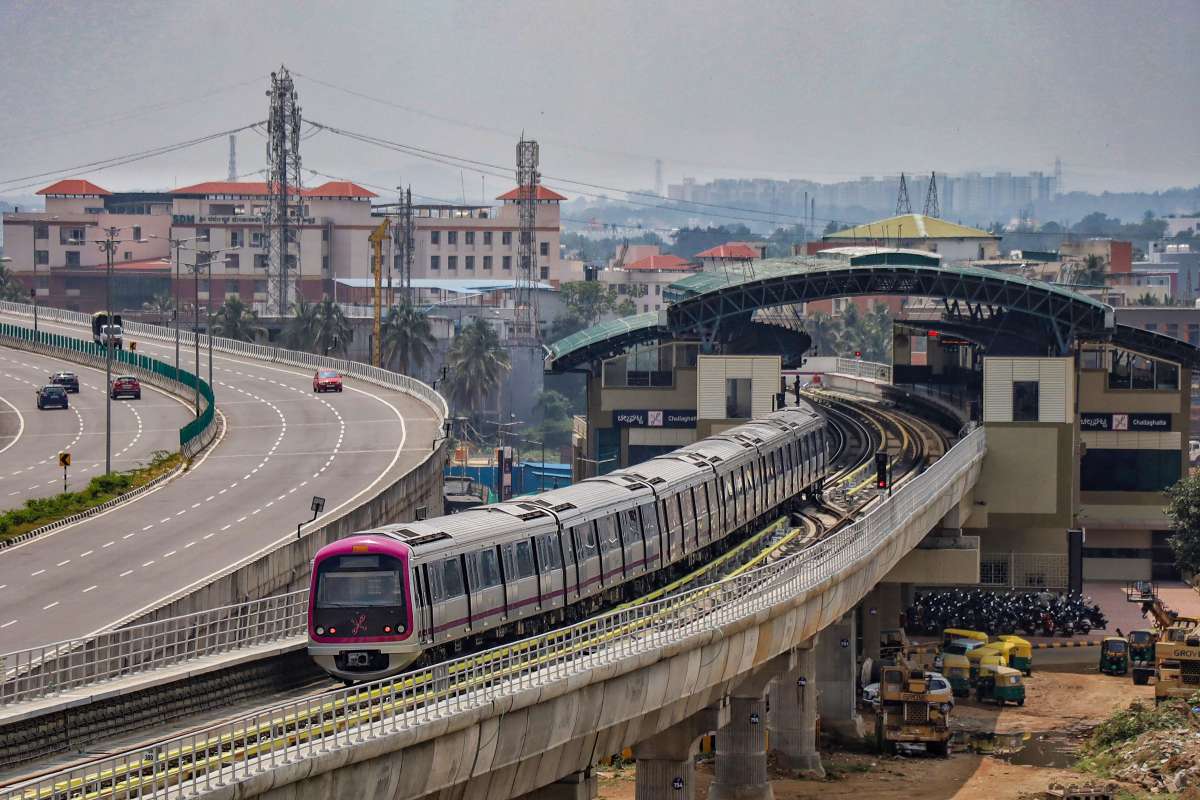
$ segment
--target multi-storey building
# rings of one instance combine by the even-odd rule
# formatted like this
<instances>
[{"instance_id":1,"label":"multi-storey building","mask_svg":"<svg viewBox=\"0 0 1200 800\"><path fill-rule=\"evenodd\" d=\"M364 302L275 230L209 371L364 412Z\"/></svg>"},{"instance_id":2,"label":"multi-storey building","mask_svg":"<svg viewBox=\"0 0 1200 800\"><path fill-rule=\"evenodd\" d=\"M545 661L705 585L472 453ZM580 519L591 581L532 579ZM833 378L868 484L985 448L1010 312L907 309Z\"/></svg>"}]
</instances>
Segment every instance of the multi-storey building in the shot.
<instances>
[{"instance_id":1,"label":"multi-storey building","mask_svg":"<svg viewBox=\"0 0 1200 800\"><path fill-rule=\"evenodd\" d=\"M159 275L157 289L165 290L167 242L171 224L169 195L143 193L115 194L87 180L61 180L37 192L45 198L45 212L4 213L3 220L6 257L10 259L9 268L27 290L35 290L38 302L85 310L104 308L108 256L97 243L106 237L105 231L116 227L114 259L113 306L122 308L124 299L155 285L153 277Z\"/></svg>"},{"instance_id":2,"label":"multi-storey building","mask_svg":"<svg viewBox=\"0 0 1200 800\"><path fill-rule=\"evenodd\" d=\"M519 189L514 189L496 198L503 203L499 207L485 206L425 205L414 207L415 246L412 276L416 278L481 279L514 280L518 266L519 208ZM582 279L560 257L560 202L567 198L540 185L536 194L534 258L536 262L533 279L556 286L565 281Z\"/></svg>"},{"instance_id":3,"label":"multi-storey building","mask_svg":"<svg viewBox=\"0 0 1200 800\"><path fill-rule=\"evenodd\" d=\"M266 304L269 280L267 243L262 222L269 196L267 183L214 181L185 186L166 193L112 193L86 180L65 180L40 190L46 201L45 212L4 214L3 221L9 267L28 288L36 288L40 302L86 311L103 308L106 271L105 256L95 244L101 228L121 227L114 265L113 305L122 310L138 309L155 294L172 294L187 304L195 297L201 306L215 308L235 294L248 304ZM315 187L295 190L289 225L289 277L308 301L328 295L338 300L338 281L366 280L372 276L370 234L381 219L371 206L375 193L349 181L331 181ZM419 206L414 221L414 278L516 281L519 228L518 193L516 189L500 196L501 206ZM583 277L581 264L560 258L559 204L565 197L539 186L535 219L535 279L553 286ZM206 251L214 254L197 279L192 268ZM397 268L399 256L390 242L385 257ZM183 241L176 254L170 239Z\"/></svg>"}]
</instances>

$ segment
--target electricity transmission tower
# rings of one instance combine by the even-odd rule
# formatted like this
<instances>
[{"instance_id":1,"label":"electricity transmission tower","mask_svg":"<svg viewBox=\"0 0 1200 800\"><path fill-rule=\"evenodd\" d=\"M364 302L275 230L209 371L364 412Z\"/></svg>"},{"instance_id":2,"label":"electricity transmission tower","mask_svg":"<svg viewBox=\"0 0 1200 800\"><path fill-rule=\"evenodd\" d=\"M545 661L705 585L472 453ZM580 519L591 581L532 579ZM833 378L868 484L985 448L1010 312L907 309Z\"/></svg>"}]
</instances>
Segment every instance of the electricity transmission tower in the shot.
<instances>
[{"instance_id":1,"label":"electricity transmission tower","mask_svg":"<svg viewBox=\"0 0 1200 800\"><path fill-rule=\"evenodd\" d=\"M394 251L397 256L395 265L399 273L400 289L405 302L411 304L411 283L415 244L411 185L406 190L398 186L400 198L396 223L392 228ZM395 295L391 293L391 302L395 304ZM389 284L391 279L389 270Z\"/></svg>"},{"instance_id":2,"label":"electricity transmission tower","mask_svg":"<svg viewBox=\"0 0 1200 800\"><path fill-rule=\"evenodd\" d=\"M286 67L281 66L278 72L271 73L271 87L267 94L270 104L267 126L267 203L263 218L268 280L267 316L286 316L291 304L289 269L299 262L299 230L290 226L302 217L302 202L300 198L301 176L300 140L301 112L293 81ZM290 200L293 195L299 200L296 208L291 207ZM290 252L293 241L296 245L294 255Z\"/></svg>"},{"instance_id":3,"label":"electricity transmission tower","mask_svg":"<svg viewBox=\"0 0 1200 800\"><path fill-rule=\"evenodd\" d=\"M537 307L537 251L535 229L539 174L537 170L540 149L536 141L522 138L516 148L519 219L518 270L516 277L514 332L515 343L536 347L540 342Z\"/></svg>"},{"instance_id":4,"label":"electricity transmission tower","mask_svg":"<svg viewBox=\"0 0 1200 800\"><path fill-rule=\"evenodd\" d=\"M895 213L895 217L903 214L911 214L912 212L904 173L901 173Z\"/></svg>"},{"instance_id":5,"label":"electricity transmission tower","mask_svg":"<svg viewBox=\"0 0 1200 800\"><path fill-rule=\"evenodd\" d=\"M927 192L923 211L923 215L936 218L940 217L940 212L938 196L936 185L936 173L932 171Z\"/></svg>"}]
</instances>

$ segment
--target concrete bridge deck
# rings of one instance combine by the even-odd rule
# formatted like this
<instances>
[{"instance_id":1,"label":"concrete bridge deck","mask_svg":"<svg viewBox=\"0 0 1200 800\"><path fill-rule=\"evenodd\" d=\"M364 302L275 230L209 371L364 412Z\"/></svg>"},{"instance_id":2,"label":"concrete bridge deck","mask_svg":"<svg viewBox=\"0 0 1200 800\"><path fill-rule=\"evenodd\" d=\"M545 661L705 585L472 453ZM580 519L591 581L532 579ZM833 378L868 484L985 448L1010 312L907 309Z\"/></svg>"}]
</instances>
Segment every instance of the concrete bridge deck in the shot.
<instances>
[{"instance_id":1,"label":"concrete bridge deck","mask_svg":"<svg viewBox=\"0 0 1200 800\"><path fill-rule=\"evenodd\" d=\"M765 692L774 680L779 719L771 721L776 740L799 767L813 766L811 715L816 711L811 692L823 675L829 685L822 698L823 726L850 725L853 713L854 627L843 619L946 515L957 512L976 481L986 446L983 430L975 430L924 473L848 528L788 559L691 592L593 618L528 647L510 645L483 658L478 654L394 679L264 711L144 749L104 759L7 789L3 798L33 798L79 793L92 797L126 796L289 797L369 796L407 798L587 797L587 771L596 758L633 746L640 761L638 798L691 797L691 753L698 737L719 727L716 797L770 797L765 770ZM813 642L821 632L821 675L814 674Z\"/></svg>"}]
</instances>

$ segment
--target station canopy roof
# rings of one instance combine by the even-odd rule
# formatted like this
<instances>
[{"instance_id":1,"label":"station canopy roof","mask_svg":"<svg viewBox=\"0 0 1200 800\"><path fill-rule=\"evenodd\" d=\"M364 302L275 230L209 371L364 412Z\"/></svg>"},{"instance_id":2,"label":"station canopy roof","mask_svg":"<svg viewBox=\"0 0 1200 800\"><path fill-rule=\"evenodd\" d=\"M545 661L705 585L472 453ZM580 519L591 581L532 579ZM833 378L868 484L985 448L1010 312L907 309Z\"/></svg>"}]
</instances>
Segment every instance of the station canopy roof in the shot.
<instances>
[{"instance_id":1,"label":"station canopy roof","mask_svg":"<svg viewBox=\"0 0 1200 800\"><path fill-rule=\"evenodd\" d=\"M998 240L1000 237L979 229L920 214L904 214L834 232L823 237L824 241L851 240L901 240L924 239L981 239Z\"/></svg>"}]
</instances>

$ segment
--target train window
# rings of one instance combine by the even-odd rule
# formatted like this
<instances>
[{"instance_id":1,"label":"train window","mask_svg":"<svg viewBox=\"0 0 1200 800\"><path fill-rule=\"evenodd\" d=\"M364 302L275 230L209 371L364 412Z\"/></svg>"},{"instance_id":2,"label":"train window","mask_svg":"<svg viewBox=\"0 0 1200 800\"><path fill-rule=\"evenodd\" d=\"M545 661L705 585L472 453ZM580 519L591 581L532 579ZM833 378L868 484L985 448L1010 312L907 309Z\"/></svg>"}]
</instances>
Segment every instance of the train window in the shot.
<instances>
[{"instance_id":1,"label":"train window","mask_svg":"<svg viewBox=\"0 0 1200 800\"><path fill-rule=\"evenodd\" d=\"M562 566L558 541L556 536L547 535L540 538L538 544L538 555L543 571L547 571L561 568Z\"/></svg>"},{"instance_id":2,"label":"train window","mask_svg":"<svg viewBox=\"0 0 1200 800\"><path fill-rule=\"evenodd\" d=\"M444 560L443 565L443 582L444 596L450 598L464 594L465 590L460 560L457 556Z\"/></svg>"},{"instance_id":3,"label":"train window","mask_svg":"<svg viewBox=\"0 0 1200 800\"><path fill-rule=\"evenodd\" d=\"M515 545L516 565L518 578L526 578L535 574L533 555L531 543L528 541L518 541Z\"/></svg>"},{"instance_id":4,"label":"train window","mask_svg":"<svg viewBox=\"0 0 1200 800\"><path fill-rule=\"evenodd\" d=\"M399 560L388 556L355 557L343 556L326 560L319 566L316 605L323 608L339 608L362 606L390 606L402 604L404 595L403 566Z\"/></svg>"},{"instance_id":5,"label":"train window","mask_svg":"<svg viewBox=\"0 0 1200 800\"><path fill-rule=\"evenodd\" d=\"M600 539L602 548L606 545L608 549L616 549L620 547L620 541L614 517L606 517L597 520L596 524Z\"/></svg>"},{"instance_id":6,"label":"train window","mask_svg":"<svg viewBox=\"0 0 1200 800\"><path fill-rule=\"evenodd\" d=\"M481 582L479 588L485 588L501 584L501 577L497 560L495 549L488 549L482 551L477 554L477 562L480 573Z\"/></svg>"},{"instance_id":7,"label":"train window","mask_svg":"<svg viewBox=\"0 0 1200 800\"><path fill-rule=\"evenodd\" d=\"M636 509L630 509L624 513L626 530L633 536L641 536L640 525L640 520Z\"/></svg>"},{"instance_id":8,"label":"train window","mask_svg":"<svg viewBox=\"0 0 1200 800\"><path fill-rule=\"evenodd\" d=\"M580 553L582 558L590 558L594 554L596 547L595 535L590 524L576 525L572 530L579 547L585 552Z\"/></svg>"},{"instance_id":9,"label":"train window","mask_svg":"<svg viewBox=\"0 0 1200 800\"><path fill-rule=\"evenodd\" d=\"M607 553L611 548L611 544L605 528L599 521L594 521L593 524L597 531L597 536L599 548L602 553Z\"/></svg>"}]
</instances>

